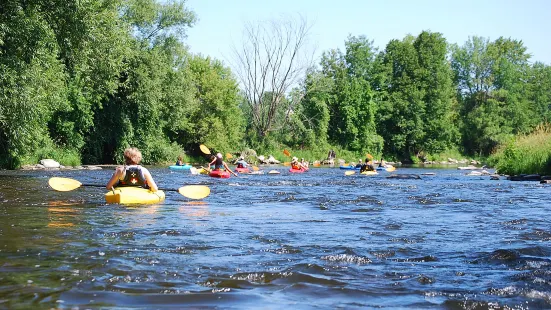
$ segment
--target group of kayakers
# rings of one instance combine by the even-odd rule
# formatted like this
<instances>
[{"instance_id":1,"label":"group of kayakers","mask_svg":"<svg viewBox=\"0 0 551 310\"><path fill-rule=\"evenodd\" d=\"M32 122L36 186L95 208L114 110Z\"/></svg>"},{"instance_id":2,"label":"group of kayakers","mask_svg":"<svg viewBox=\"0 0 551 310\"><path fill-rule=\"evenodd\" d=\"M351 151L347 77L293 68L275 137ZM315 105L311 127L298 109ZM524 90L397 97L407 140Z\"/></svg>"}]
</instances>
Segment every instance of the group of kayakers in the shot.
<instances>
[{"instance_id":1,"label":"group of kayakers","mask_svg":"<svg viewBox=\"0 0 551 310\"><path fill-rule=\"evenodd\" d=\"M125 149L124 154L125 165L116 168L116 169L106 186L110 191L116 187L128 186L143 187L155 192L158 188L150 173L147 168L141 166L142 154L137 148L132 147ZM218 153L212 157L208 167L214 166L214 170L225 170L236 176L237 175L227 164L223 159L222 153ZM297 157L293 157L291 163L291 169L304 171L308 170L308 162L303 158L299 161ZM360 167L360 172L369 171L376 171L371 158L367 157L364 164L360 159L356 167ZM236 163L237 168L248 168L248 164L242 155ZM180 155L177 159L176 165L183 165L182 158ZM381 158L379 165L384 167L386 165Z\"/></svg>"}]
</instances>

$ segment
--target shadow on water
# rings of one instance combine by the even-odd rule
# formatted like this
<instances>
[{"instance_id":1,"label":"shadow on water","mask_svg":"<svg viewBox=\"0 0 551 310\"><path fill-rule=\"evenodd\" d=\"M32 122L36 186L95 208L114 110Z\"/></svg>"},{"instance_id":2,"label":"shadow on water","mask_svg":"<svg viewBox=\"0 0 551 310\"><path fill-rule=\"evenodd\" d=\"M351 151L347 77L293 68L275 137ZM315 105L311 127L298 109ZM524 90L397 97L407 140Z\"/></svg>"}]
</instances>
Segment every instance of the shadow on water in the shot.
<instances>
[{"instance_id":1,"label":"shadow on water","mask_svg":"<svg viewBox=\"0 0 551 310\"><path fill-rule=\"evenodd\" d=\"M551 308L551 236L548 201L551 188L536 183L493 180L483 176L467 176L457 169L401 168L392 173L382 172L375 176L347 175L340 169L317 168L303 174L289 174L285 167L269 167L281 171L278 175L242 175L222 180L176 172L160 167L150 167L159 186L175 189L186 184L203 184L211 187L211 196L199 201L190 200L174 192L168 192L164 203L152 205L105 205L103 189L85 186L70 192L55 192L46 185L50 176L70 177L87 184L104 184L112 171L25 172L4 170L0 174L0 293L0 308L179 308L183 307L260 308L369 308L516 309ZM388 178L391 174L417 175L421 178Z\"/></svg>"}]
</instances>

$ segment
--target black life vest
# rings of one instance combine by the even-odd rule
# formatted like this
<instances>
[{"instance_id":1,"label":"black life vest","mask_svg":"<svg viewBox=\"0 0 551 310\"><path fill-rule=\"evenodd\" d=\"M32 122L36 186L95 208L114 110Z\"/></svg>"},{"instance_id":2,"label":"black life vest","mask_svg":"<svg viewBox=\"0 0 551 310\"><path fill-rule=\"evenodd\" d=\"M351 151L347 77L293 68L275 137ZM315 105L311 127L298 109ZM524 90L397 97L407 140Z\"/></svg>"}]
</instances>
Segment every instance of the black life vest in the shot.
<instances>
[{"instance_id":1,"label":"black life vest","mask_svg":"<svg viewBox=\"0 0 551 310\"><path fill-rule=\"evenodd\" d=\"M222 159L217 157L215 163L215 169L222 169L224 168L223 161Z\"/></svg>"},{"instance_id":2,"label":"black life vest","mask_svg":"<svg viewBox=\"0 0 551 310\"><path fill-rule=\"evenodd\" d=\"M136 187L149 188L146 181L140 166L129 166L131 167L126 167L125 172L124 178L120 180L115 187Z\"/></svg>"}]
</instances>

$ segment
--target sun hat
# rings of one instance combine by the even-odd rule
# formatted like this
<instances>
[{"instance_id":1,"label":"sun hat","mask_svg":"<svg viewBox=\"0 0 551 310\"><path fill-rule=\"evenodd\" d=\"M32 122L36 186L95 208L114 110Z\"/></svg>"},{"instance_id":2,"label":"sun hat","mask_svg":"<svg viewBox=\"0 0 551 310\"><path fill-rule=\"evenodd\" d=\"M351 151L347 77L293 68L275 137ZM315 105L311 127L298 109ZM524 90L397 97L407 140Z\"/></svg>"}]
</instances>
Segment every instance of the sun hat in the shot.
<instances>
[{"instance_id":1,"label":"sun hat","mask_svg":"<svg viewBox=\"0 0 551 310\"><path fill-rule=\"evenodd\" d=\"M223 155L221 153L217 153L217 155L216 156L221 159L223 158Z\"/></svg>"}]
</instances>

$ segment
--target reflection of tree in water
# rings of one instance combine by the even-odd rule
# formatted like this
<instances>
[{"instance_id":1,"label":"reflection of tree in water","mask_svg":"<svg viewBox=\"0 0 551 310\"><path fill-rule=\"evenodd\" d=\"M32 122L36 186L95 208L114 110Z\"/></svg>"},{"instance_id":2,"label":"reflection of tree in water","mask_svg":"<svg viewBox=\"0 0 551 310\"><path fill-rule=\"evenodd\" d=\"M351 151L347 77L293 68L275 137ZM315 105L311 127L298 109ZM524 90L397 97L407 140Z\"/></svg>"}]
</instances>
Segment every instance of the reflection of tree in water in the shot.
<instances>
[{"instance_id":1,"label":"reflection of tree in water","mask_svg":"<svg viewBox=\"0 0 551 310\"><path fill-rule=\"evenodd\" d=\"M124 218L126 218L131 228L142 228L148 226L156 225L157 223L158 212L161 206L162 205L140 205L138 206L126 206L125 210L131 212L125 212Z\"/></svg>"},{"instance_id":2,"label":"reflection of tree in water","mask_svg":"<svg viewBox=\"0 0 551 310\"><path fill-rule=\"evenodd\" d=\"M79 210L71 207L71 206L80 205L84 202L82 201L75 201L56 200L48 202L48 217L49 221L47 226L51 228L62 228L73 227L76 219L79 215Z\"/></svg>"},{"instance_id":3,"label":"reflection of tree in water","mask_svg":"<svg viewBox=\"0 0 551 310\"><path fill-rule=\"evenodd\" d=\"M208 206L206 202L202 201L191 201L179 207L179 212L189 217L201 217L208 216L210 215Z\"/></svg>"}]
</instances>

